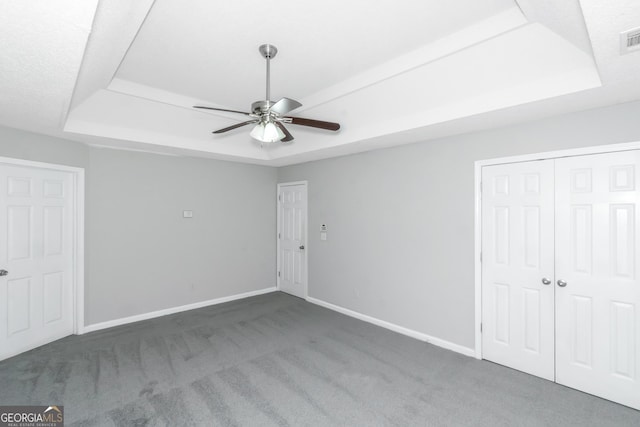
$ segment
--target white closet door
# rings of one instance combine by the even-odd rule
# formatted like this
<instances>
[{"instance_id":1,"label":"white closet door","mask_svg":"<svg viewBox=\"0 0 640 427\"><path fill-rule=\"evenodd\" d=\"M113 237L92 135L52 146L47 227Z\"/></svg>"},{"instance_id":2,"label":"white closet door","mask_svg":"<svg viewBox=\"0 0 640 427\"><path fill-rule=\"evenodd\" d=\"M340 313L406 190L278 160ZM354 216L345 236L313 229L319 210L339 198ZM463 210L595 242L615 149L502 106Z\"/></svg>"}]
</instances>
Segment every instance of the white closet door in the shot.
<instances>
[{"instance_id":1,"label":"white closet door","mask_svg":"<svg viewBox=\"0 0 640 427\"><path fill-rule=\"evenodd\" d=\"M72 266L73 236L72 220L73 198L70 174L51 170L1 164L0 169L0 270L0 318L0 360L55 340L73 333L74 314L73 309L73 270Z\"/></svg>"},{"instance_id":2,"label":"white closet door","mask_svg":"<svg viewBox=\"0 0 640 427\"><path fill-rule=\"evenodd\" d=\"M548 160L483 167L482 176L482 320L483 358L507 366L548 379L554 379L554 225L554 187L553 160Z\"/></svg>"},{"instance_id":3,"label":"white closet door","mask_svg":"<svg viewBox=\"0 0 640 427\"><path fill-rule=\"evenodd\" d=\"M556 159L556 279L560 281L556 285L556 382L639 409L640 409L640 282L638 278L640 267L638 249L640 243L638 231L640 227L639 203L640 177L640 150Z\"/></svg>"}]
</instances>

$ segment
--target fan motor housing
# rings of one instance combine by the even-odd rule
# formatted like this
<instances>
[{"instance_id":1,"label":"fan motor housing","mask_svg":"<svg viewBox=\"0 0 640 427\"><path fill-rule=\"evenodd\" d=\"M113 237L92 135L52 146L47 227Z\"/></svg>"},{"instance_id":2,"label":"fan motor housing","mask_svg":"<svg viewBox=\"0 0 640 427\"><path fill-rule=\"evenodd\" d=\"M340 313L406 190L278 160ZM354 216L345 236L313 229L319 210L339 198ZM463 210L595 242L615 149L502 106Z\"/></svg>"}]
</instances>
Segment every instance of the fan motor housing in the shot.
<instances>
[{"instance_id":1,"label":"fan motor housing","mask_svg":"<svg viewBox=\"0 0 640 427\"><path fill-rule=\"evenodd\" d=\"M271 102L267 100L262 100L264 101L257 101L253 103L252 104L252 111L254 114L258 114L260 115L264 113L268 112L270 105L271 107Z\"/></svg>"}]
</instances>

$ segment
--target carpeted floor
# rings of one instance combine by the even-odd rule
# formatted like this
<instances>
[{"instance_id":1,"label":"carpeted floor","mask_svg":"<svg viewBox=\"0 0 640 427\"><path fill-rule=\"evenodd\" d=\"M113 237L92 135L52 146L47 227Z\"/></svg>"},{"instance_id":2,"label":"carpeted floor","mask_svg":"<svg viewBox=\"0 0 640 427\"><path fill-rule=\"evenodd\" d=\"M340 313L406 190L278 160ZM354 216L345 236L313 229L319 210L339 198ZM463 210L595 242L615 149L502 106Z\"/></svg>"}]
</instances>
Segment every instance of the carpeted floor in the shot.
<instances>
[{"instance_id":1,"label":"carpeted floor","mask_svg":"<svg viewBox=\"0 0 640 427\"><path fill-rule=\"evenodd\" d=\"M166 426L206 425L243 426L440 426L640 426L640 412L494 364L469 358L321 308L282 293L274 293L64 339L0 363L0 405L64 404L67 425Z\"/></svg>"}]
</instances>

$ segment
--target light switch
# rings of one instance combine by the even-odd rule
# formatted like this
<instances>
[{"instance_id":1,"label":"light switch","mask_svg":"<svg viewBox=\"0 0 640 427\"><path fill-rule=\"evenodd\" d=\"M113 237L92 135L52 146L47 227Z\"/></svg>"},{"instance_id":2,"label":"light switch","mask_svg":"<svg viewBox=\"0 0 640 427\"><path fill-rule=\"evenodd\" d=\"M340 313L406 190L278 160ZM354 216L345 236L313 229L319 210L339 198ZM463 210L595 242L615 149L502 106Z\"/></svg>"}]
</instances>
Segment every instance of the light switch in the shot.
<instances>
[{"instance_id":1,"label":"light switch","mask_svg":"<svg viewBox=\"0 0 640 427\"><path fill-rule=\"evenodd\" d=\"M184 210L183 213L183 218L192 218L193 216L193 211L191 210Z\"/></svg>"},{"instance_id":2,"label":"light switch","mask_svg":"<svg viewBox=\"0 0 640 427\"><path fill-rule=\"evenodd\" d=\"M326 241L327 239L327 233L325 232L321 232L320 234L320 238L322 241Z\"/></svg>"}]
</instances>

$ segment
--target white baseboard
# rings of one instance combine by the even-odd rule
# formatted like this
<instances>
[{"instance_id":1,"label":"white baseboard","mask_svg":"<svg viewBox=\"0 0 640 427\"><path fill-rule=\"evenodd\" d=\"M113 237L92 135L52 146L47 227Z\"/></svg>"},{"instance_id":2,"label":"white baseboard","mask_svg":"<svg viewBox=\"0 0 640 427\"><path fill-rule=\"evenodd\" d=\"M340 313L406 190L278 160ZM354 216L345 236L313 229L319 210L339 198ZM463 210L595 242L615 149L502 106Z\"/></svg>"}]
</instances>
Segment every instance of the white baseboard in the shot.
<instances>
[{"instance_id":1,"label":"white baseboard","mask_svg":"<svg viewBox=\"0 0 640 427\"><path fill-rule=\"evenodd\" d=\"M232 301L273 292L277 290L275 286L259 290L247 292L240 294L208 300L170 308L155 311L123 318L103 322L85 326L80 330L80 334L87 333L135 322L159 317L180 312L191 310Z\"/></svg>"},{"instance_id":2,"label":"white baseboard","mask_svg":"<svg viewBox=\"0 0 640 427\"><path fill-rule=\"evenodd\" d=\"M449 350L471 357L475 357L475 349L470 348L457 344L435 337L410 329L385 321L339 306L311 297L307 297L306 301L346 315L390 330Z\"/></svg>"}]
</instances>

